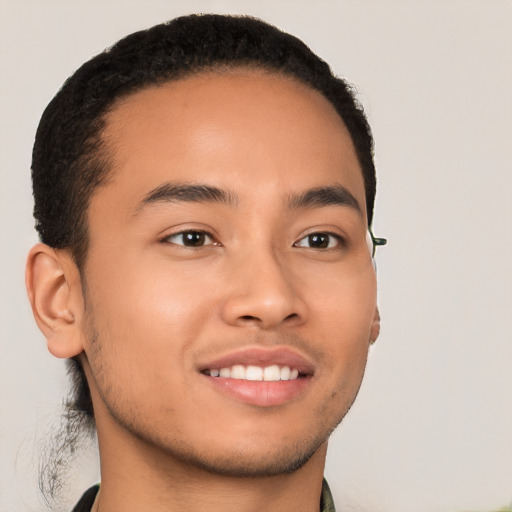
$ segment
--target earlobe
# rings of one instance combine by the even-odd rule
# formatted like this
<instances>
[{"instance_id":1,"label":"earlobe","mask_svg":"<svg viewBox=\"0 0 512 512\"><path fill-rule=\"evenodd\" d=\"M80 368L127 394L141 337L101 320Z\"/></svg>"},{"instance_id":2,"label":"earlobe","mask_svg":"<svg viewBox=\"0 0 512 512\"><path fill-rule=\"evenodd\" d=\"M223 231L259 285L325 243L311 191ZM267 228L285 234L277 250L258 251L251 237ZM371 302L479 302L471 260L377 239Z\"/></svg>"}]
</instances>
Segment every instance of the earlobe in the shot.
<instances>
[{"instance_id":1,"label":"earlobe","mask_svg":"<svg viewBox=\"0 0 512 512\"><path fill-rule=\"evenodd\" d=\"M374 317L372 323L370 335L370 344L373 345L377 339L379 335L380 331L380 313L378 309L376 307Z\"/></svg>"},{"instance_id":2,"label":"earlobe","mask_svg":"<svg viewBox=\"0 0 512 512\"><path fill-rule=\"evenodd\" d=\"M33 247L28 256L26 270L26 286L33 313L37 324L46 338L50 352L57 357L62 358L74 357L82 352L81 321L83 314L83 301L81 291L80 275L70 255L65 251L58 251L44 244L40 243Z\"/></svg>"}]
</instances>

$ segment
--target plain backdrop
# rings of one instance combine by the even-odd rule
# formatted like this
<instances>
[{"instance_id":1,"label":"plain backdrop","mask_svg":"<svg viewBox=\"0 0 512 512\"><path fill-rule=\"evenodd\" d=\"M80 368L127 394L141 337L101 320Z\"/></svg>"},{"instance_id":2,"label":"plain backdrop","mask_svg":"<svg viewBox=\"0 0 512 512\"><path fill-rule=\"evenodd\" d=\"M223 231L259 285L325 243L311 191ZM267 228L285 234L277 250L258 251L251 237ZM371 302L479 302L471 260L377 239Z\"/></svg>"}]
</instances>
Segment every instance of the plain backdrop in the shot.
<instances>
[{"instance_id":1,"label":"plain backdrop","mask_svg":"<svg viewBox=\"0 0 512 512\"><path fill-rule=\"evenodd\" d=\"M0 414L0 511L7 512L43 510L36 487L38 451L52 424L58 423L59 409L67 387L63 362L50 356L31 316L24 288L24 266L27 250L35 241L29 171L34 133L42 111L65 79L88 58L128 33L188 12L252 13L300 37L333 66L335 72L355 84L374 131L379 184L374 227L375 235L389 237L389 245L378 250L379 300L383 322L382 335L371 351L366 377L358 401L331 441L326 473L341 512L363 510L374 512L436 512L489 511L512 503L512 231L510 227L512 178L512 1L502 0L379 0L208 1L0 0ZM99 478L94 455L87 457L70 472L67 511L82 492Z\"/></svg>"}]
</instances>

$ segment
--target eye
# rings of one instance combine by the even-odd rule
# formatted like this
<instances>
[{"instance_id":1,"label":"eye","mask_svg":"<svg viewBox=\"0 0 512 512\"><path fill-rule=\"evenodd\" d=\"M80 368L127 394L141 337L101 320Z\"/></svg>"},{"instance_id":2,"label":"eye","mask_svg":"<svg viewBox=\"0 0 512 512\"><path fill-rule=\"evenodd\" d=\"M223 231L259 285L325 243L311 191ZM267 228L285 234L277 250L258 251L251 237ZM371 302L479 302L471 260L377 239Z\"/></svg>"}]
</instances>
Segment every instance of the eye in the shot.
<instances>
[{"instance_id":1,"label":"eye","mask_svg":"<svg viewBox=\"0 0 512 512\"><path fill-rule=\"evenodd\" d=\"M315 249L329 249L339 247L343 242L342 238L338 235L330 233L318 232L316 233L311 233L295 243L293 247L301 247Z\"/></svg>"},{"instance_id":2,"label":"eye","mask_svg":"<svg viewBox=\"0 0 512 512\"><path fill-rule=\"evenodd\" d=\"M167 236L161 242L168 243L188 247L201 247L209 245L214 245L215 243L211 235L203 231L191 230L187 231L184 231Z\"/></svg>"}]
</instances>

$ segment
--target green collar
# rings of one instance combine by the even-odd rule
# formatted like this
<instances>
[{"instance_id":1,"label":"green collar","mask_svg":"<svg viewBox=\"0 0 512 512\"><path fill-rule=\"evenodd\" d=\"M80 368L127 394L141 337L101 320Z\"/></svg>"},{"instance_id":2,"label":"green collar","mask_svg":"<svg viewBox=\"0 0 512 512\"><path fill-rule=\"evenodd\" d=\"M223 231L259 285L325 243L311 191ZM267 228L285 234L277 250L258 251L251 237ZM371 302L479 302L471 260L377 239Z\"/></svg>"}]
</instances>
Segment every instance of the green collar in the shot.
<instances>
[{"instance_id":1,"label":"green collar","mask_svg":"<svg viewBox=\"0 0 512 512\"><path fill-rule=\"evenodd\" d=\"M334 503L332 495L329 487L326 480L324 478L322 487L321 504L321 512L336 512Z\"/></svg>"}]
</instances>

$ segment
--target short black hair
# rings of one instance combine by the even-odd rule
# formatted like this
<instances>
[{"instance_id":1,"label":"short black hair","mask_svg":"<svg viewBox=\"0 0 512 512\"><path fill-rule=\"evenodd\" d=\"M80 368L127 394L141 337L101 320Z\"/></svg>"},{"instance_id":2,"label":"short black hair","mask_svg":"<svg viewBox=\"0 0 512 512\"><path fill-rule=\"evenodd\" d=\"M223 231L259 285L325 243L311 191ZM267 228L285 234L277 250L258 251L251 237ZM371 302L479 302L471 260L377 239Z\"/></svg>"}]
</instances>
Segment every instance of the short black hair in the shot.
<instances>
[{"instance_id":1,"label":"short black hair","mask_svg":"<svg viewBox=\"0 0 512 512\"><path fill-rule=\"evenodd\" d=\"M32 174L36 228L43 242L55 248L70 248L77 264L81 269L87 252L87 208L93 190L107 180L110 167L108 147L102 139L105 117L119 99L146 87L180 79L202 71L214 69L245 67L259 68L287 75L319 91L332 103L349 131L363 173L369 225L372 220L376 184L373 157L373 140L368 122L349 85L332 73L328 65L311 51L302 41L258 19L246 16L229 16L208 14L184 16L127 36L80 67L66 82L44 111L37 132L33 151Z\"/></svg>"},{"instance_id":2,"label":"short black hair","mask_svg":"<svg viewBox=\"0 0 512 512\"><path fill-rule=\"evenodd\" d=\"M376 183L373 155L373 140L370 128L362 108L355 98L352 87L342 79L335 76L328 65L311 51L303 42L271 25L253 17L206 14L184 16L129 35L84 64L69 78L44 111L37 132L33 151L32 174L36 228L43 242L55 248L68 248L81 272L87 255L87 210L92 192L108 180L111 166L108 144L102 138L106 117L118 100L144 88L178 80L204 71L243 68L260 69L290 77L320 92L333 105L347 128L355 148L364 179L368 224L372 222ZM84 416L90 426L95 426L91 398L83 371L77 361L70 361L69 367L73 380L73 391L68 409Z\"/></svg>"}]
</instances>

